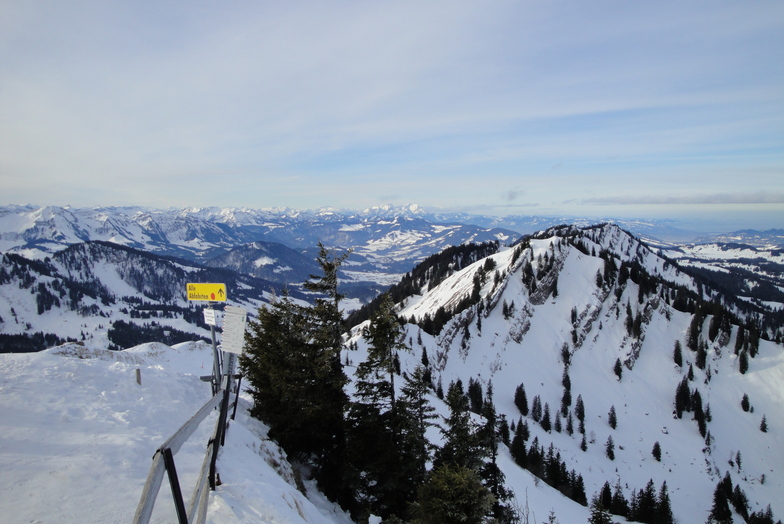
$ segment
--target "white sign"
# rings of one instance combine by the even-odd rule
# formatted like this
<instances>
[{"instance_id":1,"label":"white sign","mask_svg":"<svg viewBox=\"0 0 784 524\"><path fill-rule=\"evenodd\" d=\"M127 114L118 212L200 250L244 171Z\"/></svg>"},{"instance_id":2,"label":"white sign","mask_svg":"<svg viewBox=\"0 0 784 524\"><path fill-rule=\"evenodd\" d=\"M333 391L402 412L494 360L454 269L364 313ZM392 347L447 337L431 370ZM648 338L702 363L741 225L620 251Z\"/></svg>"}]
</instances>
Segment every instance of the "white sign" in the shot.
<instances>
[{"instance_id":1,"label":"white sign","mask_svg":"<svg viewBox=\"0 0 784 524\"><path fill-rule=\"evenodd\" d=\"M216 319L215 310L211 308L205 308L203 311L204 316L204 320L207 325L213 326L217 326Z\"/></svg>"},{"instance_id":2,"label":"white sign","mask_svg":"<svg viewBox=\"0 0 784 524\"><path fill-rule=\"evenodd\" d=\"M221 349L225 352L239 354L243 353L245 338L245 331L247 312L244 308L232 306L226 306L224 310L224 315L222 340Z\"/></svg>"}]
</instances>

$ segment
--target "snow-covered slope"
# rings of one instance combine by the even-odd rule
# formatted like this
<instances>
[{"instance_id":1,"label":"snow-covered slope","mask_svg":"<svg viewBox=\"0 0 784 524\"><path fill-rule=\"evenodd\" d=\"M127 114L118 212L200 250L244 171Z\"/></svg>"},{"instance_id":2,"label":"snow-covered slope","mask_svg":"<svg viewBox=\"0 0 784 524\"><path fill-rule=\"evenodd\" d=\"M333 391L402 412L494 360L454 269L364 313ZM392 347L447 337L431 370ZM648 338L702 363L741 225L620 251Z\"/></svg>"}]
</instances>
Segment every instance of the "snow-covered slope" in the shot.
<instances>
[{"instance_id":1,"label":"snow-covered slope","mask_svg":"<svg viewBox=\"0 0 784 524\"><path fill-rule=\"evenodd\" d=\"M167 336L159 341L179 342L209 336L209 329L203 322L200 303L188 303L185 291L187 282L225 282L231 304L243 306L253 311L275 291L276 284L225 270L206 268L190 263L172 261L155 255L109 243L92 242L74 245L42 261L29 260L14 254L0 255L0 341L5 351L23 351L28 349L10 347L18 338L37 333L54 335L62 340L73 339L104 347L111 343L120 348L128 347L150 339L134 337L132 332L146 331L148 336ZM57 344L57 340L51 339L45 347Z\"/></svg>"},{"instance_id":2,"label":"snow-covered slope","mask_svg":"<svg viewBox=\"0 0 784 524\"><path fill-rule=\"evenodd\" d=\"M171 347L154 342L118 352L67 345L34 354L0 354L0 463L0 510L3 522L74 522L128 523L134 513L156 449L211 397L210 386L198 377L212 366L212 349L205 343L188 343ZM225 445L220 451L217 465L222 483L209 497L208 523L347 523L351 520L312 489L309 497L298 491L296 477L280 447L266 438L267 427L247 415L247 401L242 399L236 420L229 427ZM212 414L174 456L184 493L189 494L194 484L215 419ZM164 480L153 514L153 522L173 522L177 519L168 485ZM136 383L136 369L141 369L142 385Z\"/></svg>"},{"instance_id":3,"label":"snow-covered slope","mask_svg":"<svg viewBox=\"0 0 784 524\"><path fill-rule=\"evenodd\" d=\"M410 322L405 327L413 353L401 355L401 369L410 373L425 350L432 364L434 379L445 388L452 380L478 380L485 388L492 381L496 408L509 421L528 420L533 437L547 449L551 443L569 467L583 475L589 500L607 481L613 487L619 479L628 499L652 479L657 489L666 480L678 522L705 522L711 506L714 488L727 472L749 499L752 511L762 511L769 503L777 518L784 514L784 429L779 418L784 409L784 352L781 345L762 339L744 375L739 370L739 359L734 350L742 321L747 340L750 325L763 325L764 315L696 280L615 225L584 229L562 228L539 235L520 245L497 253L454 272L430 290L427 284L400 302L400 316L426 326L425 317L434 318L440 308L450 314L480 285L480 300L456 314L432 335ZM584 399L587 451L580 451L581 435L549 430L521 415L513 401L516 386L524 384L529 404L536 395L549 407L553 423L565 392L562 381L565 369L570 378L572 402L567 411L573 415L576 396ZM690 391L698 390L711 415L707 443L689 411L679 419L674 414L675 390L691 366L695 378L689 382ZM535 496L538 519L553 509L560 522L585 522L588 510L565 498L550 498ZM699 327L690 329L695 315L684 310L682 297L688 294L693 303L722 303L736 323L724 323L711 338L714 313L699 317ZM508 459L501 465L518 500L531 491L530 476ZM704 369L700 367L699 351L687 349L691 329L705 350ZM347 354L347 358L360 362L366 345L357 326L353 332L361 355ZM604 445L611 435L615 444L615 461L607 458ZM781 323L767 323L768 336L781 337ZM676 341L682 346L683 365L676 365L673 358ZM609 427L608 413L613 406L617 412L618 428ZM657 441L662 449L662 461L655 460L651 450ZM740 405L745 393L754 408L747 413ZM620 380L614 370L616 360L622 363ZM759 431L763 415L767 422L767 432Z\"/></svg>"}]
</instances>

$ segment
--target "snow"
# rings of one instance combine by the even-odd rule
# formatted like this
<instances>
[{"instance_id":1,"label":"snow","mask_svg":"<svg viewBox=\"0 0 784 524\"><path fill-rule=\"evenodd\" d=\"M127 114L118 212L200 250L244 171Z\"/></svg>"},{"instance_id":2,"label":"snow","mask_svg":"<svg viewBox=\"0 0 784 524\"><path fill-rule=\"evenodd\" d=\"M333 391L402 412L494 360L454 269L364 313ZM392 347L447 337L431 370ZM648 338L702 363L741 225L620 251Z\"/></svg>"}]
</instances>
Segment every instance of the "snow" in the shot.
<instances>
[{"instance_id":1,"label":"snow","mask_svg":"<svg viewBox=\"0 0 784 524\"><path fill-rule=\"evenodd\" d=\"M257 268L268 265L275 264L276 260L271 258L267 256L262 256L253 262L254 266Z\"/></svg>"},{"instance_id":2,"label":"snow","mask_svg":"<svg viewBox=\"0 0 784 524\"><path fill-rule=\"evenodd\" d=\"M5 522L128 522L135 511L156 449L210 397L210 386L198 378L211 368L211 346L201 343L188 343L172 347L153 343L118 352L68 345L33 354L0 354L0 404L4 416L0 420L0 511ZM267 427L247 415L248 401L242 398L236 420L231 423L216 465L223 484L209 494L208 521L226 523L349 523L345 514L311 489L308 497L296 489L295 475L279 447L267 438ZM190 495L217 415L210 415L174 457L184 494ZM165 478L153 514L153 522L170 522L176 520L168 483ZM136 383L136 368L141 370L142 385Z\"/></svg>"}]
</instances>

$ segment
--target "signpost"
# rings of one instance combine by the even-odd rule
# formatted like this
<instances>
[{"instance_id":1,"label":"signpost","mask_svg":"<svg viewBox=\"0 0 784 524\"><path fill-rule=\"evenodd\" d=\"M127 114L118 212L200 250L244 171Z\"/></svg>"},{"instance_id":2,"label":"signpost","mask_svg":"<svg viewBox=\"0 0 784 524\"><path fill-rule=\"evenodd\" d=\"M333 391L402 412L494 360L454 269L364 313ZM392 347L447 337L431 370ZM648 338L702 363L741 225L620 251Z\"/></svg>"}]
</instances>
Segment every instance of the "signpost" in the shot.
<instances>
[{"instance_id":1,"label":"signpost","mask_svg":"<svg viewBox=\"0 0 784 524\"><path fill-rule=\"evenodd\" d=\"M241 355L244 347L244 341L247 312L244 308L231 306L227 305L224 310L224 317L222 341L222 351Z\"/></svg>"},{"instance_id":2,"label":"signpost","mask_svg":"<svg viewBox=\"0 0 784 524\"><path fill-rule=\"evenodd\" d=\"M225 302L227 298L226 287L224 283L187 283L186 288L187 296L189 301L207 301L212 302L216 301ZM213 395L215 395L220 387L220 378L222 374L220 356L218 352L215 333L215 328L217 324L215 312L211 304L204 311L205 322L210 326L214 360L213 365L213 373L211 382Z\"/></svg>"},{"instance_id":3,"label":"signpost","mask_svg":"<svg viewBox=\"0 0 784 524\"><path fill-rule=\"evenodd\" d=\"M227 298L225 283L187 283L187 290L188 300L193 301L209 301L213 302L217 301L221 302L225 302Z\"/></svg>"},{"instance_id":4,"label":"signpost","mask_svg":"<svg viewBox=\"0 0 784 524\"><path fill-rule=\"evenodd\" d=\"M214 359L212 381L213 395L219 390L222 371L221 357L217 348L215 329L218 325L216 312L212 306L211 302L226 302L227 298L226 285L222 283L187 283L186 292L189 301L206 301L211 303L203 310L205 324L210 325ZM243 351L247 313L244 308L226 305L224 309L223 331L221 348L223 352L241 355Z\"/></svg>"}]
</instances>

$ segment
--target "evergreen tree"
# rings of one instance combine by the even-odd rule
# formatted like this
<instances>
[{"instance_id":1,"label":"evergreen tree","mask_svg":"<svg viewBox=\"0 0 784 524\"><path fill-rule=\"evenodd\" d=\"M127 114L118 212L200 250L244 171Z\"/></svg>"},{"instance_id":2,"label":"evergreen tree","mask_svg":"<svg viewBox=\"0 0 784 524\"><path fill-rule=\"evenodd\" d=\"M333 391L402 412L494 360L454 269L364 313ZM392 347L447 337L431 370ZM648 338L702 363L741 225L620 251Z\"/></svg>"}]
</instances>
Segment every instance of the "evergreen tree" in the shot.
<instances>
[{"instance_id":1,"label":"evergreen tree","mask_svg":"<svg viewBox=\"0 0 784 524\"><path fill-rule=\"evenodd\" d=\"M581 439L580 449L584 452L587 450L587 443L586 438L584 433L583 431L582 441Z\"/></svg>"},{"instance_id":2,"label":"evergreen tree","mask_svg":"<svg viewBox=\"0 0 784 524\"><path fill-rule=\"evenodd\" d=\"M618 479L614 488L611 507L610 510L613 514L625 517L629 514L629 505L623 493L622 487L619 479Z\"/></svg>"},{"instance_id":3,"label":"evergreen tree","mask_svg":"<svg viewBox=\"0 0 784 524\"><path fill-rule=\"evenodd\" d=\"M497 463L498 451L498 443L501 439L499 429L499 423L494 404L492 383L488 383L487 396L483 403L482 415L485 419L485 423L479 434L481 444L485 447L488 460L480 469L480 477L492 495L494 500L492 508L492 515L497 523L509 523L514 522L514 511L508 502L513 494L504 486L505 478Z\"/></svg>"},{"instance_id":4,"label":"evergreen tree","mask_svg":"<svg viewBox=\"0 0 784 524\"><path fill-rule=\"evenodd\" d=\"M434 466L449 465L466 468L476 471L482 466L486 450L481 444L481 440L469 413L469 407L467 397L463 394L461 385L458 381L450 385L446 398L446 402L450 410L450 416L445 419L446 427L441 429L444 445L435 453Z\"/></svg>"},{"instance_id":5,"label":"evergreen tree","mask_svg":"<svg viewBox=\"0 0 784 524\"><path fill-rule=\"evenodd\" d=\"M657 502L654 513L654 519L652 520L653 524L674 524L674 517L672 513L670 500L666 481L664 481L659 491Z\"/></svg>"},{"instance_id":6,"label":"evergreen tree","mask_svg":"<svg viewBox=\"0 0 784 524\"><path fill-rule=\"evenodd\" d=\"M510 452L515 463L524 468L527 468L527 456L526 445L527 435L524 434L522 422L516 426L515 432L510 447Z\"/></svg>"},{"instance_id":7,"label":"evergreen tree","mask_svg":"<svg viewBox=\"0 0 784 524\"><path fill-rule=\"evenodd\" d=\"M399 422L401 429L401 446L403 463L401 467L406 475L404 487L408 489L404 492L408 500L413 499L414 495L413 491L426 480L426 465L430 459L433 446L429 441L426 434L428 428L434 425L433 420L437 418L435 410L430 404L427 398L429 387L424 367L418 365L410 376L405 378L405 382L401 390L402 395L399 404Z\"/></svg>"},{"instance_id":8,"label":"evergreen tree","mask_svg":"<svg viewBox=\"0 0 784 524\"><path fill-rule=\"evenodd\" d=\"M517 386L514 396L514 401L515 405L523 416L527 416L529 411L527 398L523 382L521 384Z\"/></svg>"},{"instance_id":9,"label":"evergreen tree","mask_svg":"<svg viewBox=\"0 0 784 524\"><path fill-rule=\"evenodd\" d=\"M349 461L352 467L352 487L362 512L373 512L383 516L404 515L407 503L414 495L417 485L423 481L427 453L418 437L419 423L414 406L405 405L398 407L395 394L394 378L396 373L395 362L398 350L408 349L403 342L402 332L394 312L394 305L388 296L384 296L363 334L369 344L367 360L357 365L356 400L351 404L348 415L349 427L348 440L352 451ZM418 393L420 403L424 395L423 391L410 391L413 386L427 390L423 378L424 369L420 365L417 369L418 385L407 384L410 394Z\"/></svg>"},{"instance_id":10,"label":"evergreen tree","mask_svg":"<svg viewBox=\"0 0 784 524\"><path fill-rule=\"evenodd\" d=\"M549 405L547 402L544 406L544 411L541 420L541 427L549 433L551 430L551 419Z\"/></svg>"},{"instance_id":11,"label":"evergreen tree","mask_svg":"<svg viewBox=\"0 0 784 524\"><path fill-rule=\"evenodd\" d=\"M682 347L680 341L676 340L674 345L673 356L673 360L675 364L679 367L681 367L683 363L682 351Z\"/></svg>"},{"instance_id":12,"label":"evergreen tree","mask_svg":"<svg viewBox=\"0 0 784 524\"><path fill-rule=\"evenodd\" d=\"M316 476L326 495L337 501L346 495L336 492L344 486L344 467L346 463L345 434L345 414L348 401L344 388L348 381L339 358L343 347L343 318L339 303L345 296L338 292L338 270L351 251L338 255L329 251L319 242L317 260L323 275L313 275L302 286L307 290L320 295L309 310L310 316L310 331L315 352L309 365L318 371L313 384L315 389L310 411L321 414L315 424L306 431L322 435L324 439L323 447L317 454L318 469Z\"/></svg>"},{"instance_id":13,"label":"evergreen tree","mask_svg":"<svg viewBox=\"0 0 784 524\"><path fill-rule=\"evenodd\" d=\"M449 524L458 522L468 524L480 524L486 522L486 515L491 510L493 503L493 497L489 490L482 484L477 473L473 469L452 464L443 464L434 469L425 483L419 488L417 502L412 508L412 522L416 524Z\"/></svg>"},{"instance_id":14,"label":"evergreen tree","mask_svg":"<svg viewBox=\"0 0 784 524\"><path fill-rule=\"evenodd\" d=\"M739 370L741 374L745 374L748 370L749 365L748 354L747 350L741 350L739 357Z\"/></svg>"},{"instance_id":15,"label":"evergreen tree","mask_svg":"<svg viewBox=\"0 0 784 524\"><path fill-rule=\"evenodd\" d=\"M276 439L287 452L314 467L315 476L326 495L333 500L348 502L345 486L345 435L344 414L347 401L343 388L347 380L340 361L341 338L337 343L328 335L332 332L326 313L329 309L322 303L310 308L298 306L285 296L258 310L258 320L249 322L249 332L246 338L246 352L240 360L243 371L247 378L254 402L251 414L265 421L270 427L270 436Z\"/></svg>"},{"instance_id":16,"label":"evergreen tree","mask_svg":"<svg viewBox=\"0 0 784 524\"><path fill-rule=\"evenodd\" d=\"M609 482L606 481L600 491L599 496L600 501L603 507L609 510L611 506L612 502L612 490L610 486Z\"/></svg>"},{"instance_id":17,"label":"evergreen tree","mask_svg":"<svg viewBox=\"0 0 784 524\"><path fill-rule=\"evenodd\" d=\"M571 413L572 412L569 412L567 417L566 430L567 434L571 436L574 432L573 417Z\"/></svg>"},{"instance_id":18,"label":"evergreen tree","mask_svg":"<svg viewBox=\"0 0 784 524\"><path fill-rule=\"evenodd\" d=\"M767 426L766 417L767 416L763 415L760 426L760 431L766 433L768 428Z\"/></svg>"},{"instance_id":19,"label":"evergreen tree","mask_svg":"<svg viewBox=\"0 0 784 524\"><path fill-rule=\"evenodd\" d=\"M540 395L536 395L533 400L531 410L531 416L535 422L540 422L542 415L542 409L541 400L539 396Z\"/></svg>"},{"instance_id":20,"label":"evergreen tree","mask_svg":"<svg viewBox=\"0 0 784 524\"><path fill-rule=\"evenodd\" d=\"M661 449L660 445L658 441L656 441L653 446L652 450L652 454L655 459L659 462L661 462Z\"/></svg>"},{"instance_id":21,"label":"evergreen tree","mask_svg":"<svg viewBox=\"0 0 784 524\"><path fill-rule=\"evenodd\" d=\"M612 436L608 436L608 438L605 445L605 449L606 455L610 460L614 460L615 458L614 450L615 446L613 441Z\"/></svg>"},{"instance_id":22,"label":"evergreen tree","mask_svg":"<svg viewBox=\"0 0 784 524\"><path fill-rule=\"evenodd\" d=\"M691 411L691 394L689 389L687 377L684 377L676 389L675 398L675 410L677 418L682 418L683 411Z\"/></svg>"},{"instance_id":23,"label":"evergreen tree","mask_svg":"<svg viewBox=\"0 0 784 524\"><path fill-rule=\"evenodd\" d=\"M600 501L599 497L595 497L592 501L590 511L591 511L590 516L588 522L590 524L612 524L612 520L610 515Z\"/></svg>"},{"instance_id":24,"label":"evergreen tree","mask_svg":"<svg viewBox=\"0 0 784 524\"><path fill-rule=\"evenodd\" d=\"M472 378L469 378L467 393L469 399L470 405L469 409L474 413L479 414L482 412L483 396L482 386L480 382Z\"/></svg>"},{"instance_id":25,"label":"evergreen tree","mask_svg":"<svg viewBox=\"0 0 784 524\"><path fill-rule=\"evenodd\" d=\"M733 522L732 515L729 505L727 496L723 488L721 483L719 483L714 491L713 502L706 524L730 524Z\"/></svg>"},{"instance_id":26,"label":"evergreen tree","mask_svg":"<svg viewBox=\"0 0 784 524\"><path fill-rule=\"evenodd\" d=\"M617 377L619 381L622 379L622 364L619 358L617 358L614 365L613 370Z\"/></svg>"},{"instance_id":27,"label":"evergreen tree","mask_svg":"<svg viewBox=\"0 0 784 524\"><path fill-rule=\"evenodd\" d=\"M748 412L750 408L749 398L747 394L745 392L742 397L741 406L744 412Z\"/></svg>"},{"instance_id":28,"label":"evergreen tree","mask_svg":"<svg viewBox=\"0 0 784 524\"><path fill-rule=\"evenodd\" d=\"M617 425L617 418L615 409L613 404L608 414L608 422L612 429L616 429Z\"/></svg>"},{"instance_id":29,"label":"evergreen tree","mask_svg":"<svg viewBox=\"0 0 784 524\"><path fill-rule=\"evenodd\" d=\"M585 417L585 413L584 404L581 395L578 395L575 405L575 415L579 422L584 422Z\"/></svg>"}]
</instances>

